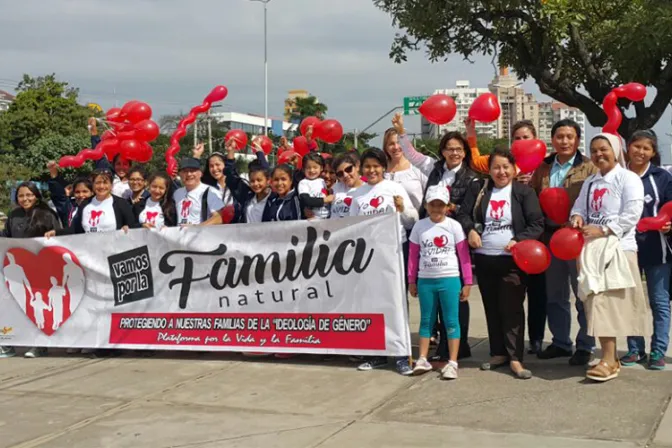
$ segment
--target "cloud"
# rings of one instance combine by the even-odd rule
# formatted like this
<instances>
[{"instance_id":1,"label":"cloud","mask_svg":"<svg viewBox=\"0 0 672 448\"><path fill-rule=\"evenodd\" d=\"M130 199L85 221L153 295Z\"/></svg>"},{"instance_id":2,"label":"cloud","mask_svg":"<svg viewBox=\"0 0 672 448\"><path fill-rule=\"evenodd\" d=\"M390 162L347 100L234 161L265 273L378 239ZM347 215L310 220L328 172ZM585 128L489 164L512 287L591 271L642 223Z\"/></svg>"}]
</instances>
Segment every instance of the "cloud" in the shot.
<instances>
[{"instance_id":1,"label":"cloud","mask_svg":"<svg viewBox=\"0 0 672 448\"><path fill-rule=\"evenodd\" d=\"M5 2L0 20L0 88L6 89L25 72L34 75L56 72L59 77L81 88L83 101L95 101L106 107L132 99L141 99L150 103L158 114L177 113L199 103L215 84L225 84L231 92L224 104L229 109L243 112L264 113L263 33L263 8L261 3L244 0L203 0L187 2L179 0L52 0L48 2ZM454 55L446 62L430 64L422 53L412 54L406 64L395 64L387 57L395 33L390 17L373 6L371 0L272 0L268 6L269 112L280 117L287 90L299 88L307 89L329 106L329 112L349 129L366 127L386 111L401 104L403 97L427 94L438 88L453 88L457 79L469 79L474 86L485 87L495 74L489 58L481 57L471 64ZM533 82L524 84L527 90L542 98ZM419 119L409 119L409 129L419 131ZM379 132L390 124L387 119L373 129Z\"/></svg>"}]
</instances>

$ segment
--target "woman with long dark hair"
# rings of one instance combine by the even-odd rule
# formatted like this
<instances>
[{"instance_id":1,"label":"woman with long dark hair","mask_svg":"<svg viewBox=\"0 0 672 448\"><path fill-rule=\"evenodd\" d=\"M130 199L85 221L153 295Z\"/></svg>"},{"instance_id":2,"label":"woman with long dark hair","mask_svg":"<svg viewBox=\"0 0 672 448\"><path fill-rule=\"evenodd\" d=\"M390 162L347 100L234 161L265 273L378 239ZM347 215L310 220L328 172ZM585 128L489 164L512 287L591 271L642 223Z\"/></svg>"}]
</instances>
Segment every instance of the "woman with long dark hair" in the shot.
<instances>
[{"instance_id":1,"label":"woman with long dark hair","mask_svg":"<svg viewBox=\"0 0 672 448\"><path fill-rule=\"evenodd\" d=\"M11 211L1 236L7 238L32 238L41 236L50 231L54 231L61 228L59 217L44 201L41 193L35 184L31 182L24 182L18 186L16 195L18 207ZM47 355L47 349L42 347L32 347L25 354L25 358L35 358ZM0 347L0 358L14 356L16 351L11 347ZM35 308L48 309L46 303L36 302L39 298L32 296L31 302Z\"/></svg>"},{"instance_id":2,"label":"woman with long dark hair","mask_svg":"<svg viewBox=\"0 0 672 448\"><path fill-rule=\"evenodd\" d=\"M160 230L164 227L173 227L177 225L177 214L175 205L173 199L172 180L166 173L158 172L150 177L148 182L149 186L149 196L134 205L133 210L136 217L140 225L145 228Z\"/></svg>"}]
</instances>

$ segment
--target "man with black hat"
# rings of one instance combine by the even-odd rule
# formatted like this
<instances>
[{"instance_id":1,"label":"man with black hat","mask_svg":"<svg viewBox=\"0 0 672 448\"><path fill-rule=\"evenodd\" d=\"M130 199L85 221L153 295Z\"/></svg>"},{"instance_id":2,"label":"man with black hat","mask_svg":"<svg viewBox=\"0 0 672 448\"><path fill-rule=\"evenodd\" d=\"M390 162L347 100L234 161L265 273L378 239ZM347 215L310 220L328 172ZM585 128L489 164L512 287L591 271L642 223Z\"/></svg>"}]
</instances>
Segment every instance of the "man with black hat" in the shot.
<instances>
[{"instance_id":1,"label":"man with black hat","mask_svg":"<svg viewBox=\"0 0 672 448\"><path fill-rule=\"evenodd\" d=\"M198 159L189 157L181 159L179 173L183 186L174 193L174 197L179 225L198 225L208 220L211 215L221 210L224 206L216 191L211 187L201 182L202 174L200 163Z\"/></svg>"}]
</instances>

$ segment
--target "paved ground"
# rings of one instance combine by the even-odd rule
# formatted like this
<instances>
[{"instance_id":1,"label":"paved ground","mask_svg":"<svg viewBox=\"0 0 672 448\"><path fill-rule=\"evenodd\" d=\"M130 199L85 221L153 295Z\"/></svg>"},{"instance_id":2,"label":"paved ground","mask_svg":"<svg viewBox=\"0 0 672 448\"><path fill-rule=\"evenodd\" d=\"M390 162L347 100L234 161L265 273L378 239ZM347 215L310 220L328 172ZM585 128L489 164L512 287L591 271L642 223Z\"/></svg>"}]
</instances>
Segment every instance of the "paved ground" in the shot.
<instances>
[{"instance_id":1,"label":"paved ground","mask_svg":"<svg viewBox=\"0 0 672 448\"><path fill-rule=\"evenodd\" d=\"M672 411L665 413L672 393L672 371L648 372L641 368L624 369L619 379L603 385L583 382L583 369L568 367L566 360L541 363L531 358L527 364L536 376L530 381L515 380L505 372L480 372L477 368L488 352L482 305L478 296L472 299L472 330L475 358L461 364L460 379L453 382L440 381L434 372L418 378L402 378L393 371L357 372L348 361L324 362L308 357L285 361L249 361L238 355L210 355L167 353L151 358L126 356L113 359L95 360L54 353L48 358L29 360L17 358L0 361L0 447L188 447L209 448L222 447L307 448L451 446L458 447L672 447ZM412 305L413 329L417 321L417 302Z\"/></svg>"}]
</instances>

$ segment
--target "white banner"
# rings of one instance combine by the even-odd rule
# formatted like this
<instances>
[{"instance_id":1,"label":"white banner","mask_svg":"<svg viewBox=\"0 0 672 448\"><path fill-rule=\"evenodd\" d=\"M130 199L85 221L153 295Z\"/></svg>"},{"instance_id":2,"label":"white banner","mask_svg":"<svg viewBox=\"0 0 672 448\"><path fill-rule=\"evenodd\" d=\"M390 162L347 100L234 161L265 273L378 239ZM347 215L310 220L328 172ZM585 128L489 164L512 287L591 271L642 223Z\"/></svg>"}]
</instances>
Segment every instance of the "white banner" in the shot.
<instances>
[{"instance_id":1,"label":"white banner","mask_svg":"<svg viewBox=\"0 0 672 448\"><path fill-rule=\"evenodd\" d=\"M4 259L0 296L0 345L59 347L280 352L407 356L411 350L403 276L402 248L399 240L398 217L392 214L364 218L165 229L159 232L146 230L80 235L47 239L0 239L0 253Z\"/></svg>"}]
</instances>

